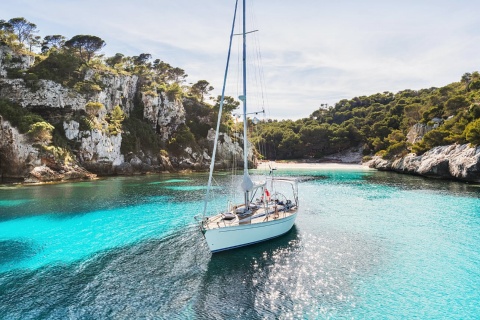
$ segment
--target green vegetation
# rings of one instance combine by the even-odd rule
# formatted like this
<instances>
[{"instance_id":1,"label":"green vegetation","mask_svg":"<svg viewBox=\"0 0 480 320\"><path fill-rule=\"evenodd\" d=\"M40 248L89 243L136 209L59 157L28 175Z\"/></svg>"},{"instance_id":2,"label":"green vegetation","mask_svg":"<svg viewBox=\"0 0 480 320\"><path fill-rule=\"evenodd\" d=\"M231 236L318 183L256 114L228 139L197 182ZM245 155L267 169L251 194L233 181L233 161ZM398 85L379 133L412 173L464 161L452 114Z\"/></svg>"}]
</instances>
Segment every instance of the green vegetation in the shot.
<instances>
[{"instance_id":1,"label":"green vegetation","mask_svg":"<svg viewBox=\"0 0 480 320\"><path fill-rule=\"evenodd\" d=\"M136 153L141 150L145 151L152 150L157 150L158 153L161 148L162 144L159 134L158 136L155 131L151 125L141 120L134 117L124 119L122 130L126 133L122 137L121 153L126 154L131 152Z\"/></svg>"},{"instance_id":2,"label":"green vegetation","mask_svg":"<svg viewBox=\"0 0 480 320\"><path fill-rule=\"evenodd\" d=\"M20 133L26 133L30 130L31 126L36 123L45 121L41 116L31 112L25 109L20 106L10 102L6 100L0 99L0 115L4 117L4 119L9 121L13 126L17 127Z\"/></svg>"},{"instance_id":3,"label":"green vegetation","mask_svg":"<svg viewBox=\"0 0 480 320\"><path fill-rule=\"evenodd\" d=\"M69 165L75 162L74 157L69 149L56 146L52 145L53 146L42 146L41 150L46 153L52 154L55 159L60 162L66 165Z\"/></svg>"},{"instance_id":4,"label":"green vegetation","mask_svg":"<svg viewBox=\"0 0 480 320\"><path fill-rule=\"evenodd\" d=\"M0 40L5 43L13 46L13 48L18 49L22 48L22 45L28 47L31 52L32 47L38 43L39 38L33 35L38 31L35 24L28 21L22 17L17 18L13 18L7 21L3 20L0 20ZM14 45L15 40L19 40L18 41L20 45Z\"/></svg>"},{"instance_id":5,"label":"green vegetation","mask_svg":"<svg viewBox=\"0 0 480 320\"><path fill-rule=\"evenodd\" d=\"M418 90L404 90L395 94L388 92L367 96L356 97L350 100L340 100L334 107L317 109L309 118L296 121L287 120L281 121L269 121L256 126L254 141L267 159L291 159L304 157L321 158L349 148L364 147L364 155L377 154L389 158L412 151L420 154L436 146L458 143L469 143L476 145L480 143L480 86L480 76L479 72L465 73L460 82L456 82L443 87ZM420 142L413 145L407 142L406 135L415 123L421 123L431 129Z\"/></svg>"},{"instance_id":6,"label":"green vegetation","mask_svg":"<svg viewBox=\"0 0 480 320\"><path fill-rule=\"evenodd\" d=\"M51 80L59 83L63 85L73 87L78 80L79 76L78 72L81 65L81 60L70 51L60 51L53 47L46 56L38 56L36 57L34 66L29 70L31 73L36 74L39 79Z\"/></svg>"},{"instance_id":7,"label":"green vegetation","mask_svg":"<svg viewBox=\"0 0 480 320\"><path fill-rule=\"evenodd\" d=\"M199 80L197 83L193 84L190 91L191 95L203 102L205 97L208 93L214 89L212 86L210 86L209 82L205 80Z\"/></svg>"},{"instance_id":8,"label":"green vegetation","mask_svg":"<svg viewBox=\"0 0 480 320\"><path fill-rule=\"evenodd\" d=\"M107 117L108 126L109 132L112 135L116 135L122 132L122 123L126 116L118 104Z\"/></svg>"},{"instance_id":9,"label":"green vegetation","mask_svg":"<svg viewBox=\"0 0 480 320\"><path fill-rule=\"evenodd\" d=\"M43 121L41 122L37 122L33 124L30 126L30 130L28 132L34 140L35 141L45 145L50 143L52 138L52 131L54 130L54 126L48 123L48 122Z\"/></svg>"},{"instance_id":10,"label":"green vegetation","mask_svg":"<svg viewBox=\"0 0 480 320\"><path fill-rule=\"evenodd\" d=\"M201 102L194 98L186 98L183 103L186 113L186 123L194 137L196 141L200 141L206 138L209 130L216 127L221 96L218 96L213 106ZM231 113L233 111L239 106L239 102L228 96L227 95L224 99L223 112L221 122L220 131L229 133L236 130Z\"/></svg>"},{"instance_id":11,"label":"green vegetation","mask_svg":"<svg viewBox=\"0 0 480 320\"><path fill-rule=\"evenodd\" d=\"M91 117L97 117L101 110L105 108L103 104L99 102L88 102L85 106L85 110L88 116L89 115Z\"/></svg>"},{"instance_id":12,"label":"green vegetation","mask_svg":"<svg viewBox=\"0 0 480 320\"><path fill-rule=\"evenodd\" d=\"M55 127L40 116L8 101L0 99L0 114L4 119L9 121L13 126L17 127L21 134L28 134L35 143L35 145L42 151L53 155L55 159L65 164L73 163L73 158L71 154L70 148L66 139L65 134L61 125Z\"/></svg>"},{"instance_id":13,"label":"green vegetation","mask_svg":"<svg viewBox=\"0 0 480 320\"><path fill-rule=\"evenodd\" d=\"M64 43L64 46L75 51L84 63L88 64L98 51L106 45L105 41L100 38L96 36L88 35L76 35L69 40Z\"/></svg>"},{"instance_id":14,"label":"green vegetation","mask_svg":"<svg viewBox=\"0 0 480 320\"><path fill-rule=\"evenodd\" d=\"M188 126L184 125L181 125L176 131L173 136L168 143L168 146L170 150L177 154L181 152L183 147L184 148L188 146L191 146L195 141L194 135L193 135Z\"/></svg>"}]
</instances>

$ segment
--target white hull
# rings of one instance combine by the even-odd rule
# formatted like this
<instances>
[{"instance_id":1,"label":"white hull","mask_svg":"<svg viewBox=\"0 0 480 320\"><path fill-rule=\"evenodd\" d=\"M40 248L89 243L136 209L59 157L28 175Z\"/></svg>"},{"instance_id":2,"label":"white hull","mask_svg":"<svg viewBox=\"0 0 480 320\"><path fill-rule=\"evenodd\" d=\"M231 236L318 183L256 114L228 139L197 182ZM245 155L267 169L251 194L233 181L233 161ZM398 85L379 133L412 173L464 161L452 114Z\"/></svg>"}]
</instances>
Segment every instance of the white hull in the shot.
<instances>
[{"instance_id":1,"label":"white hull","mask_svg":"<svg viewBox=\"0 0 480 320\"><path fill-rule=\"evenodd\" d=\"M204 235L211 252L215 252L237 248L268 240L282 235L288 232L292 227L295 222L297 212L284 218L278 219L260 223L247 224L204 230Z\"/></svg>"}]
</instances>

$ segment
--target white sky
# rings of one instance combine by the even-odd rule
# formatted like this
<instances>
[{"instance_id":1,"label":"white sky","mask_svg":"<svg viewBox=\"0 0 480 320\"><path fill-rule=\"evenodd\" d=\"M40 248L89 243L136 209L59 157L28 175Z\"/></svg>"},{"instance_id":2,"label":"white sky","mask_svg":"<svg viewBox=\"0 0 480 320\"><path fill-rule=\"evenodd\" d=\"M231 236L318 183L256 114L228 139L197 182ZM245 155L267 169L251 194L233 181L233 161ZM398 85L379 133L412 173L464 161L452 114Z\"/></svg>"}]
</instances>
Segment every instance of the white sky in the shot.
<instances>
[{"instance_id":1,"label":"white sky","mask_svg":"<svg viewBox=\"0 0 480 320\"><path fill-rule=\"evenodd\" d=\"M262 58L271 117L296 119L307 117L323 103L333 104L341 99L387 91L396 92L405 89L417 89L442 86L460 79L464 72L480 71L480 1L476 0L355 0L289 0L252 0L262 52ZM0 0L0 19L23 17L37 25L41 36L59 34L69 38L78 34L97 35L108 43L102 52L110 57L118 52L129 56L148 53L186 71L190 83L204 78L215 87L215 94L220 94L234 4L233 0L16 0Z\"/></svg>"}]
</instances>

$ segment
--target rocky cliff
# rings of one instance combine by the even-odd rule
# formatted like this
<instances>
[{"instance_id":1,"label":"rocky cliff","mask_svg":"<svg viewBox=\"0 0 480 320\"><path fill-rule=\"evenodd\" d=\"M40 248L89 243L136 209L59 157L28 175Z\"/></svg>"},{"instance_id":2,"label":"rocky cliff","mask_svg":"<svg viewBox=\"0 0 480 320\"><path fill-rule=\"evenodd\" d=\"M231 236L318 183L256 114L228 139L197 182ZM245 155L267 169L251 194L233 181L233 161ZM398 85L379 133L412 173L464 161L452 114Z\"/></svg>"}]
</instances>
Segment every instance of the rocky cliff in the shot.
<instances>
[{"instance_id":1,"label":"rocky cliff","mask_svg":"<svg viewBox=\"0 0 480 320\"><path fill-rule=\"evenodd\" d=\"M435 147L422 155L409 154L403 157L391 160L386 160L379 157L375 157L367 163L371 167L380 170L387 170L436 178L455 179L465 181L480 182L480 147L472 147L467 144L461 145L452 145Z\"/></svg>"},{"instance_id":2,"label":"rocky cliff","mask_svg":"<svg viewBox=\"0 0 480 320\"><path fill-rule=\"evenodd\" d=\"M128 174L182 170L203 170L208 168L213 144L212 133L198 139L180 139L179 132L191 134L186 122L186 114L182 98L171 96L164 91L151 93L144 90L145 80L141 76L123 73L116 74L103 70L85 69L77 83L95 83L95 90L83 91L74 86L67 86L48 79L37 79L29 80L29 70L35 62L33 55L17 54L8 47L0 45L0 99L25 110L31 114L40 116L55 127L53 141L38 143L26 132L21 132L12 122L0 113L0 169L1 177L23 179L28 182L55 181L68 179L91 178L96 175ZM225 167L226 163L232 160L231 152L235 152L239 160L243 161L243 152L241 147L228 136L222 134L222 140L218 157L218 167ZM117 105L126 119L135 118L137 122L130 121L130 127L112 129L112 119ZM94 112L87 110L87 105L92 102L97 103L100 107ZM249 151L253 162L253 150Z\"/></svg>"},{"instance_id":3,"label":"rocky cliff","mask_svg":"<svg viewBox=\"0 0 480 320\"><path fill-rule=\"evenodd\" d=\"M7 177L11 177L13 178L26 176L34 167L42 165L39 155L39 151L28 140L26 136L19 133L18 129L14 127L7 121L5 121L0 115L0 165L2 169L2 172L8 172Z\"/></svg>"},{"instance_id":4,"label":"rocky cliff","mask_svg":"<svg viewBox=\"0 0 480 320\"><path fill-rule=\"evenodd\" d=\"M383 159L382 157L376 156L371 160L366 163L369 167L385 171L392 171L423 176L433 178L449 179L476 182L480 182L480 147L474 146L467 144L451 144L453 145L439 146L434 148L421 155L417 155L413 153L391 159ZM407 135L407 141L412 144L422 140L425 134L434 129L437 125L431 126L417 122L409 131Z\"/></svg>"}]
</instances>

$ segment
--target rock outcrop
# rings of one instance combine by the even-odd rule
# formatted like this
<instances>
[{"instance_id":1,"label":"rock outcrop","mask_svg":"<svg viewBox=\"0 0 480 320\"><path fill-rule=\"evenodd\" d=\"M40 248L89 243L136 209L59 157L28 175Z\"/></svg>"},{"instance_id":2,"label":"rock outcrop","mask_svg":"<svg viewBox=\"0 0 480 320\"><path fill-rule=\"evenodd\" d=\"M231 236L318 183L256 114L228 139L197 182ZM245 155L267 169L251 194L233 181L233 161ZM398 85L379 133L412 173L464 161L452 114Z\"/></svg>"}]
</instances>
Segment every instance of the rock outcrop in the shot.
<instances>
[{"instance_id":1,"label":"rock outcrop","mask_svg":"<svg viewBox=\"0 0 480 320\"><path fill-rule=\"evenodd\" d=\"M412 127L407 134L406 139L407 137L407 142L414 144L422 140L425 134L433 129L433 127L426 124L420 123L416 123L416 124L412 126Z\"/></svg>"},{"instance_id":2,"label":"rock outcrop","mask_svg":"<svg viewBox=\"0 0 480 320\"><path fill-rule=\"evenodd\" d=\"M0 78L7 78L8 69L18 69L22 70L26 69L32 65L35 59L34 55L19 55L14 52L8 46L0 45Z\"/></svg>"},{"instance_id":3,"label":"rock outcrop","mask_svg":"<svg viewBox=\"0 0 480 320\"><path fill-rule=\"evenodd\" d=\"M38 108L61 108L59 109L68 108L74 110L82 110L87 102L87 98L71 89L66 88L55 82L48 80L38 80L38 89L33 91L27 87L25 81L22 79L0 79L0 96L3 98L18 104L23 107L28 107L33 109Z\"/></svg>"},{"instance_id":4,"label":"rock outcrop","mask_svg":"<svg viewBox=\"0 0 480 320\"><path fill-rule=\"evenodd\" d=\"M97 176L89 172L80 166L75 162L67 164L58 162L51 153L41 152L38 147L34 146L27 135L21 133L7 121L0 116L0 178L18 179L23 178L25 182L30 183L71 180L92 179Z\"/></svg>"},{"instance_id":5,"label":"rock outcrop","mask_svg":"<svg viewBox=\"0 0 480 320\"><path fill-rule=\"evenodd\" d=\"M33 168L27 175L24 180L25 183L35 183L52 182L56 182L70 180L87 180L96 178L96 175L91 173L83 168L76 165L72 167L68 166L60 170L54 170L46 165L41 165Z\"/></svg>"},{"instance_id":6,"label":"rock outcrop","mask_svg":"<svg viewBox=\"0 0 480 320\"><path fill-rule=\"evenodd\" d=\"M215 164L216 168L226 168L231 167L233 162L235 162L241 167L243 167L244 158L243 151L243 136L238 134L234 136L235 141L229 136L220 132L219 137L219 142L217 146L217 154ZM253 146L248 142L248 153L247 155L249 164L253 165L255 161L254 152ZM213 150L213 146L215 137L215 131L212 127L208 133L207 140L209 144L210 149ZM210 160L210 157L207 158Z\"/></svg>"},{"instance_id":7,"label":"rock outcrop","mask_svg":"<svg viewBox=\"0 0 480 320\"><path fill-rule=\"evenodd\" d=\"M177 129L181 125L185 123L185 110L181 102L175 99L171 101L166 94L162 93L156 96L153 96L142 93L142 102L144 106L144 111L143 115L145 119L151 123L163 140L168 140Z\"/></svg>"},{"instance_id":8,"label":"rock outcrop","mask_svg":"<svg viewBox=\"0 0 480 320\"><path fill-rule=\"evenodd\" d=\"M359 164L362 162L363 154L363 147L360 146L356 148L351 148L338 153L329 155L323 158L322 161L329 162L335 162L349 164Z\"/></svg>"},{"instance_id":9,"label":"rock outcrop","mask_svg":"<svg viewBox=\"0 0 480 320\"><path fill-rule=\"evenodd\" d=\"M51 80L41 79L28 80L29 70L35 60L33 55L18 54L5 45L0 45L0 99L4 99L41 116L56 128L57 139L65 140L61 151L52 145L35 143L0 116L0 178L25 178L25 182L58 181L72 179L89 179L96 175L129 174L183 170L205 170L209 168L213 143L214 131L210 130L207 137L202 137L197 141L183 142L175 146L175 152L159 152L158 145L168 146L180 129L185 131L186 121L186 114L182 99L177 97L170 97L168 93L151 90L144 93L142 87L146 80L136 75L111 73L107 71L88 69L78 73L81 79L76 79L77 84L95 84L95 90L81 90L72 85L68 87ZM156 149L146 150L145 144L139 143L138 136L132 135L137 141L131 139L127 154L122 154L122 143L130 132L124 132L118 128L112 131L109 120L116 106L120 106L124 114L128 117L136 110L135 119L149 124L161 142L156 141ZM243 152L239 137L235 137L235 142L227 134L221 134L218 150L216 167L223 168L231 166L235 159L240 165L243 161ZM86 105L90 102L99 102L104 106L95 114L87 112ZM68 162L58 158L58 152L67 152L71 158ZM253 148L249 146L249 161L253 163ZM202 118L192 120L201 123Z\"/></svg>"},{"instance_id":10,"label":"rock outcrop","mask_svg":"<svg viewBox=\"0 0 480 320\"><path fill-rule=\"evenodd\" d=\"M5 178L18 178L26 176L34 167L42 165L38 150L32 144L25 135L20 134L18 130L0 116L0 164L1 176Z\"/></svg>"},{"instance_id":11,"label":"rock outcrop","mask_svg":"<svg viewBox=\"0 0 480 320\"><path fill-rule=\"evenodd\" d=\"M436 147L421 155L409 154L403 157L391 160L386 160L379 157L375 157L367 163L371 167L380 170L387 170L424 176L428 177L448 179L454 179L463 181L480 182L480 147L472 147L467 144L461 145L456 144L454 145L442 146Z\"/></svg>"}]
</instances>

